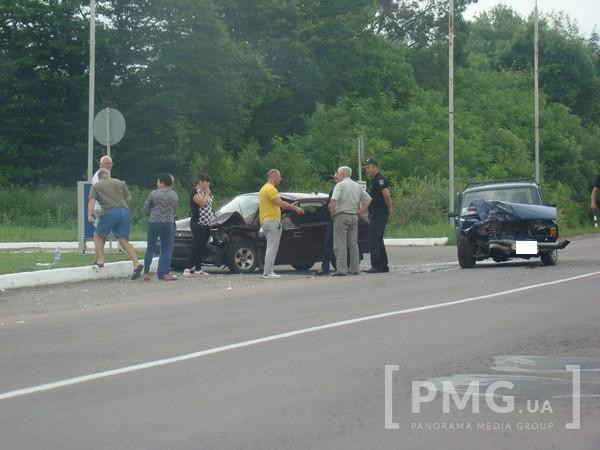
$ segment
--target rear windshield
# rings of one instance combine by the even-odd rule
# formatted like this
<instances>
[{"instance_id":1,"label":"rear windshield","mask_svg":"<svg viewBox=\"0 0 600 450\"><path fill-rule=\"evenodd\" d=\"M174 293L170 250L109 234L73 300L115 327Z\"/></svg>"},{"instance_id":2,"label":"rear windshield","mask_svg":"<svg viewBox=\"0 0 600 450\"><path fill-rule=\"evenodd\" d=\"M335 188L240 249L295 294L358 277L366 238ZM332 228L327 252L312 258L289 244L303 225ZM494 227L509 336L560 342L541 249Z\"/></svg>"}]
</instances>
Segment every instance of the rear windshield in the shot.
<instances>
[{"instance_id":1,"label":"rear windshield","mask_svg":"<svg viewBox=\"0 0 600 450\"><path fill-rule=\"evenodd\" d=\"M542 205L542 200L536 188L524 186L526 187L497 188L499 189L484 190L465 193L462 200L462 208L468 208L475 200L498 201L502 201L516 203L535 205Z\"/></svg>"}]
</instances>

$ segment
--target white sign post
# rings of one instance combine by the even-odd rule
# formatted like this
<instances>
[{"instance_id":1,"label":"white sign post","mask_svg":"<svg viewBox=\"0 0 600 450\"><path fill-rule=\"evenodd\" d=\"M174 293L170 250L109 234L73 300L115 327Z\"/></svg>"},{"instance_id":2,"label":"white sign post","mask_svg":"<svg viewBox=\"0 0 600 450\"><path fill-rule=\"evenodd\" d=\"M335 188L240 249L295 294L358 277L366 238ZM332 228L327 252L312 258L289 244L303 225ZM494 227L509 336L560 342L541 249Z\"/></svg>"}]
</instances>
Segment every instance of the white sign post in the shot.
<instances>
[{"instance_id":1,"label":"white sign post","mask_svg":"<svg viewBox=\"0 0 600 450\"><path fill-rule=\"evenodd\" d=\"M362 182L362 166L364 159L364 138L363 136L359 136L357 140L358 160L358 174L359 182Z\"/></svg>"}]
</instances>

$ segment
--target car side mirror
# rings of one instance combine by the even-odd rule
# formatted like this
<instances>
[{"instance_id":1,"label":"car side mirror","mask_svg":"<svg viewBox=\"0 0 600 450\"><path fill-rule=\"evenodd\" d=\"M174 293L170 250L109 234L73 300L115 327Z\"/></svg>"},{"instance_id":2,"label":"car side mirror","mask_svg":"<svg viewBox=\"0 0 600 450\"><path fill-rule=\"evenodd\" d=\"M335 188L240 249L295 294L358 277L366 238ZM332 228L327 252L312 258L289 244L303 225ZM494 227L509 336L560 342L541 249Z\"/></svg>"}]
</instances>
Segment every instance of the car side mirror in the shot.
<instances>
[{"instance_id":1,"label":"car side mirror","mask_svg":"<svg viewBox=\"0 0 600 450\"><path fill-rule=\"evenodd\" d=\"M458 216L458 212L456 211L452 212L449 212L448 214L448 218L454 218Z\"/></svg>"}]
</instances>

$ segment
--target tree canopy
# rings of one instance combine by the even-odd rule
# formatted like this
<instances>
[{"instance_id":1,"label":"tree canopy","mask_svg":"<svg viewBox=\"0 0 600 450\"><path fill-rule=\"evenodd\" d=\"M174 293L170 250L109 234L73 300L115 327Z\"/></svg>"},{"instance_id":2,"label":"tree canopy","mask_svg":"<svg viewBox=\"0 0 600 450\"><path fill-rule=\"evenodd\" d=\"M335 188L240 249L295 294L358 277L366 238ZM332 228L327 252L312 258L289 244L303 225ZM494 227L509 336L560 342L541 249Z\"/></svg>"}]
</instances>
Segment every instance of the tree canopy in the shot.
<instances>
[{"instance_id":1,"label":"tree canopy","mask_svg":"<svg viewBox=\"0 0 600 450\"><path fill-rule=\"evenodd\" d=\"M170 171L186 184L200 168L212 173L216 185L226 196L257 188L269 167L281 167L287 188L312 189L323 187L339 164L356 165L356 136L365 135L368 154L380 159L388 176L397 182L414 177L447 177L447 62L448 2L439 0L252 0L99 0L98 9L96 68L96 112L107 106L119 109L128 121L125 139L113 148L116 175L134 184L151 187L156 173ZM85 177L87 161L87 116L89 7L87 0L4 0L0 6L0 179L16 186L69 185ZM533 174L533 22L502 5L467 22L459 15L472 0L456 0L456 172L459 182L474 178L527 177ZM600 158L600 37L583 38L564 15L543 17L540 28L541 54L541 145L543 182L551 190L583 203ZM103 154L103 148L96 143L95 160Z\"/></svg>"}]
</instances>

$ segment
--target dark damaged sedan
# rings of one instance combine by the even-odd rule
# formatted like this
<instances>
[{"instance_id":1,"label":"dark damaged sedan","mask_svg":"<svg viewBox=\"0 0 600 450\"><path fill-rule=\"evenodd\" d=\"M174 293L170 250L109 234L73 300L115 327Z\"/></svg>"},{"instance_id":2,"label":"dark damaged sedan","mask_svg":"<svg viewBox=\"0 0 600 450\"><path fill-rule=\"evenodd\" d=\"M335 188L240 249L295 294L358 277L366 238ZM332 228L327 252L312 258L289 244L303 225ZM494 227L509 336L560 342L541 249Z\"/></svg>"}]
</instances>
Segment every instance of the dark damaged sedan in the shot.
<instances>
[{"instance_id":1,"label":"dark damaged sedan","mask_svg":"<svg viewBox=\"0 0 600 450\"><path fill-rule=\"evenodd\" d=\"M555 206L545 206L541 188L534 182L495 182L469 186L460 196L460 214L455 217L458 259L461 268L471 268L477 261L490 258L499 263L514 258L529 258L539 257L543 265L555 265L557 260L557 250L564 248L570 243L566 240L560 241Z\"/></svg>"},{"instance_id":2,"label":"dark damaged sedan","mask_svg":"<svg viewBox=\"0 0 600 450\"><path fill-rule=\"evenodd\" d=\"M264 256L266 248L266 241L260 232L258 216L258 192L239 195L219 209L211 225L209 242L203 263L220 267L226 266L234 273L251 273L263 265ZM328 195L315 193L280 193L281 199L304 208L305 214L298 215L286 210L282 210L282 235L275 265L291 265L298 270L308 270L317 262L322 261L322 250L329 213L326 206ZM192 237L188 218L177 221L172 265L176 268L184 268L192 246ZM360 255L368 252L368 223L361 217L359 223L359 241Z\"/></svg>"}]
</instances>

